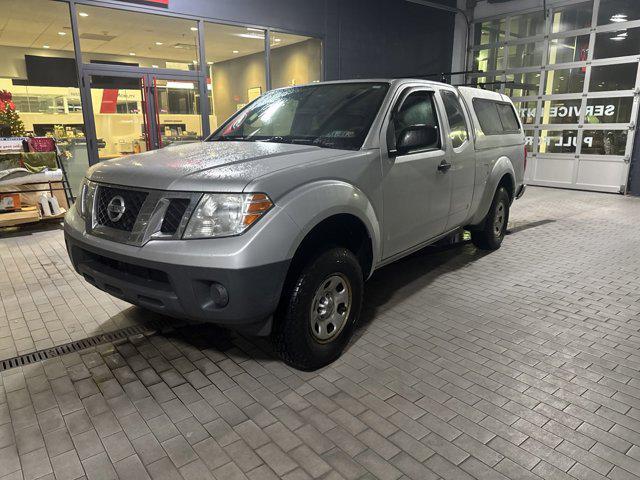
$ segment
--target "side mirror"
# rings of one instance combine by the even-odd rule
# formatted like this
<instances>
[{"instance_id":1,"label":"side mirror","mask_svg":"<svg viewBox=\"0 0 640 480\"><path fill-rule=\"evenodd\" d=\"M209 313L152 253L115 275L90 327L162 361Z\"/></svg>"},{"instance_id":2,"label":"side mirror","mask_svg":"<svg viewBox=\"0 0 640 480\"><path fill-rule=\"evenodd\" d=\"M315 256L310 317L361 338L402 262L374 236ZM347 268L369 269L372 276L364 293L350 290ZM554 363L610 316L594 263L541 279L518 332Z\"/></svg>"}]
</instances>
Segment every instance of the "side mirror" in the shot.
<instances>
[{"instance_id":1,"label":"side mirror","mask_svg":"<svg viewBox=\"0 0 640 480\"><path fill-rule=\"evenodd\" d=\"M401 156L411 151L436 147L438 144L439 136L437 127L421 124L409 126L403 129L399 135L396 144L396 152L391 152Z\"/></svg>"}]
</instances>

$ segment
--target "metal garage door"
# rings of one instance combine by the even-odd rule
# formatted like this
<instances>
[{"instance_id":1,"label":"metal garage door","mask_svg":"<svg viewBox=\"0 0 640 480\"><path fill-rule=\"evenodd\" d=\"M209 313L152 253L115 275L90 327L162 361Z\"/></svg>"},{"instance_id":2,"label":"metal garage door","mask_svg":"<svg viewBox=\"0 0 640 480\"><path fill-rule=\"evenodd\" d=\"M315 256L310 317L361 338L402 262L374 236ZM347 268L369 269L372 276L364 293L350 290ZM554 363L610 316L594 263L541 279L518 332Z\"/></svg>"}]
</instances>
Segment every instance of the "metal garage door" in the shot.
<instances>
[{"instance_id":1,"label":"metal garage door","mask_svg":"<svg viewBox=\"0 0 640 480\"><path fill-rule=\"evenodd\" d=\"M640 79L640 2L633 0L609 0L569 1L547 2L552 6L545 11L536 10L483 20L475 24L471 68L485 72L472 77L474 83L505 93L512 97L523 122L531 155L527 175L529 184L625 193L639 105Z\"/></svg>"}]
</instances>

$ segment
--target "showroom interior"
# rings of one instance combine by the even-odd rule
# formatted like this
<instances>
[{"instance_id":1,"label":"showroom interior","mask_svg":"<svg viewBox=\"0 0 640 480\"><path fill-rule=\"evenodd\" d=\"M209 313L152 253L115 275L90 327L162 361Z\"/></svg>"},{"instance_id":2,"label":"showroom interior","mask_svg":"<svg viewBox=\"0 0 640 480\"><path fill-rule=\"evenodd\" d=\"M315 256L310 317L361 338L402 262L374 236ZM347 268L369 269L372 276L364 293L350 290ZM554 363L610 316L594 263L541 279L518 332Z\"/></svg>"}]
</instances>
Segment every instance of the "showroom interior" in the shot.
<instances>
[{"instance_id":1,"label":"showroom interior","mask_svg":"<svg viewBox=\"0 0 640 480\"><path fill-rule=\"evenodd\" d=\"M640 93L640 0L0 0L0 480L19 479L407 479L640 479ZM89 167L153 159L148 153L199 143L226 128L228 119L271 91L331 81L374 79L383 83L403 78L438 81L507 95L522 125L526 192L510 205L502 248L488 253L473 245L467 225L392 263L384 262L365 283L360 321L341 357L318 370L302 371L285 363L268 338L153 313L92 284L73 267L64 230L64 214L75 212L88 189L85 176ZM356 205L358 192L344 203ZM181 156L169 168L180 169Z\"/></svg>"}]
</instances>

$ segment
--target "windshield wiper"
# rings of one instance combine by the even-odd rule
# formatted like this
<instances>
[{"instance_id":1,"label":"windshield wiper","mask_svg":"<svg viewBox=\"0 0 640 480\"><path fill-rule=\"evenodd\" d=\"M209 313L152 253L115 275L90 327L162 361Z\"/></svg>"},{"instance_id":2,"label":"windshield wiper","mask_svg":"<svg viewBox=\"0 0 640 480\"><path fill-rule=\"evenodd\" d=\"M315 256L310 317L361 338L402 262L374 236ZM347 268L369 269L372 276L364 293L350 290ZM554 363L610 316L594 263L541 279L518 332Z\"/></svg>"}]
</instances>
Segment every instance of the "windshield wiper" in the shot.
<instances>
[{"instance_id":1,"label":"windshield wiper","mask_svg":"<svg viewBox=\"0 0 640 480\"><path fill-rule=\"evenodd\" d=\"M213 141L254 141L257 140L251 137L250 137L239 135L223 135L213 139Z\"/></svg>"},{"instance_id":2,"label":"windshield wiper","mask_svg":"<svg viewBox=\"0 0 640 480\"><path fill-rule=\"evenodd\" d=\"M272 136L274 137L261 138L257 140L260 141L276 143L302 144L311 144L315 141L316 137L303 137L281 136Z\"/></svg>"}]
</instances>

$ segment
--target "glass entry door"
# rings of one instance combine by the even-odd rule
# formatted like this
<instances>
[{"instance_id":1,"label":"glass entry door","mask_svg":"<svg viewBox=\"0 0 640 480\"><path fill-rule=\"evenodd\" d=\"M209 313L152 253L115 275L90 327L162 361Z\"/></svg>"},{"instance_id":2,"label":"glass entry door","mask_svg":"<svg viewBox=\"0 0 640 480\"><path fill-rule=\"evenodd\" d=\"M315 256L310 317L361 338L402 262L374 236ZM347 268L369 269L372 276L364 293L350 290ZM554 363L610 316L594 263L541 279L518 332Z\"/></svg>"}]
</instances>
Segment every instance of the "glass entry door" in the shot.
<instances>
[{"instance_id":1,"label":"glass entry door","mask_svg":"<svg viewBox=\"0 0 640 480\"><path fill-rule=\"evenodd\" d=\"M93 124L88 130L93 163L100 161L160 148L173 144L186 143L201 140L203 132L199 106L199 89L198 82L192 79L161 78L150 73L109 75L102 73L86 73L84 84L88 85L91 98L91 113Z\"/></svg>"}]
</instances>

